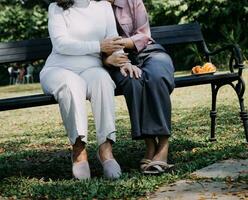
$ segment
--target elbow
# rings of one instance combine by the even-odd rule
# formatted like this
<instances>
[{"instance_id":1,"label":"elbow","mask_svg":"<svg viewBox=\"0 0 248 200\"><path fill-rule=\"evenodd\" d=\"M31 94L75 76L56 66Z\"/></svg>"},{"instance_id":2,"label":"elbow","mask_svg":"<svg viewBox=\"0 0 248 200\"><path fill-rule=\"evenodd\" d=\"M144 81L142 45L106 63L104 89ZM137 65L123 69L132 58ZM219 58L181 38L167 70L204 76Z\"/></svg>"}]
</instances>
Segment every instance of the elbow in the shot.
<instances>
[{"instance_id":1,"label":"elbow","mask_svg":"<svg viewBox=\"0 0 248 200\"><path fill-rule=\"evenodd\" d=\"M66 52L67 52L69 48L69 43L65 40L67 39L61 38L57 38L53 40L53 47L56 52L62 54L66 54Z\"/></svg>"},{"instance_id":2,"label":"elbow","mask_svg":"<svg viewBox=\"0 0 248 200\"><path fill-rule=\"evenodd\" d=\"M54 48L56 52L61 54L65 54L67 49L68 49L66 44L64 43L59 43L55 45L54 44Z\"/></svg>"}]
</instances>

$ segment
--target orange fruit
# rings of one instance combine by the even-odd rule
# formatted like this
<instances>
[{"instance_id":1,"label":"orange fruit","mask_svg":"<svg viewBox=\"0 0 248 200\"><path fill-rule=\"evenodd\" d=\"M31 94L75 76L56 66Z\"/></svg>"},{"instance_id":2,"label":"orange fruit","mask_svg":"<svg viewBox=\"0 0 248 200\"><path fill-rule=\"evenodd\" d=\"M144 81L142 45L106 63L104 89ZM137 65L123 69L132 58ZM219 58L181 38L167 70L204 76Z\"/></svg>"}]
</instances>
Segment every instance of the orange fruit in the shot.
<instances>
[{"instance_id":1,"label":"orange fruit","mask_svg":"<svg viewBox=\"0 0 248 200\"><path fill-rule=\"evenodd\" d=\"M203 68L204 72L215 72L216 70L216 68L212 63L208 62L204 64L202 68Z\"/></svg>"},{"instance_id":2,"label":"orange fruit","mask_svg":"<svg viewBox=\"0 0 248 200\"><path fill-rule=\"evenodd\" d=\"M198 74L211 72L215 72L216 70L216 68L212 63L208 62L206 63L201 67L202 66L198 65L192 68L192 73L194 74Z\"/></svg>"},{"instance_id":3,"label":"orange fruit","mask_svg":"<svg viewBox=\"0 0 248 200\"><path fill-rule=\"evenodd\" d=\"M201 73L202 69L201 70L201 66L197 65L199 66L196 66L192 68L192 72L196 74Z\"/></svg>"}]
</instances>

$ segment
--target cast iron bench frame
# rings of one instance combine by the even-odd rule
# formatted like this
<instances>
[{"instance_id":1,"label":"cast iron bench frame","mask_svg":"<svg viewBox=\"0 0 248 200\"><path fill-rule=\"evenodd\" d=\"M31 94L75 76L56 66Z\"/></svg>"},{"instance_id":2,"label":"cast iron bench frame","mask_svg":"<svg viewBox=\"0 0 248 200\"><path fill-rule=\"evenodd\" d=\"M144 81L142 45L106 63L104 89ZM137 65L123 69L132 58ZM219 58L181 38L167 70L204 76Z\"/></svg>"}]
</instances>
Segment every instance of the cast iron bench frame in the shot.
<instances>
[{"instance_id":1,"label":"cast iron bench frame","mask_svg":"<svg viewBox=\"0 0 248 200\"><path fill-rule=\"evenodd\" d=\"M162 45L171 45L189 43L195 43L204 56L207 61L211 61L211 57L225 51L230 53L229 72L221 73L215 73L214 75L194 76L190 75L178 77L175 77L176 88L207 84L211 84L212 94L212 107L210 112L211 122L211 133L210 140L212 141L216 140L215 137L216 115L217 115L216 104L217 94L220 88L225 85L230 85L235 91L238 97L240 108L240 116L243 123L247 143L248 141L248 114L245 109L244 102L245 83L242 77L242 73L244 68L241 50L237 44L231 44L211 52L208 49L202 34L200 26L197 22L189 24L174 25L164 26L152 27L152 35L155 40ZM15 42L0 43L0 65L10 63L46 59L50 53L52 48L51 42L49 38L44 38L42 39L38 39ZM48 105L57 103L52 95L39 94L37 95L33 95L11 98L0 99L0 111L12 110L15 109L31 107ZM116 92L116 95L121 95L120 93Z\"/></svg>"}]
</instances>

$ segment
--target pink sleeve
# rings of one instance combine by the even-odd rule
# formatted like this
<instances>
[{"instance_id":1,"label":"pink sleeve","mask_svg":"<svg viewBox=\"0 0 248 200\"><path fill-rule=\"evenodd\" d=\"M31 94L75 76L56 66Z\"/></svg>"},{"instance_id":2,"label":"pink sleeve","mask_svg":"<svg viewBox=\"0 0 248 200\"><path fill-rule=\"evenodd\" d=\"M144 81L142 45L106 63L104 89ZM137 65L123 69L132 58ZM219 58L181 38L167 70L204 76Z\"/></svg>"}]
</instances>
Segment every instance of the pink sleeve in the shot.
<instances>
[{"instance_id":1,"label":"pink sleeve","mask_svg":"<svg viewBox=\"0 0 248 200\"><path fill-rule=\"evenodd\" d=\"M135 30L133 36L131 36L131 38L133 41L138 52L139 52L145 48L150 40L151 40L151 34L148 16L147 12L142 0L137 0L134 8L135 20L135 25L134 23Z\"/></svg>"}]
</instances>

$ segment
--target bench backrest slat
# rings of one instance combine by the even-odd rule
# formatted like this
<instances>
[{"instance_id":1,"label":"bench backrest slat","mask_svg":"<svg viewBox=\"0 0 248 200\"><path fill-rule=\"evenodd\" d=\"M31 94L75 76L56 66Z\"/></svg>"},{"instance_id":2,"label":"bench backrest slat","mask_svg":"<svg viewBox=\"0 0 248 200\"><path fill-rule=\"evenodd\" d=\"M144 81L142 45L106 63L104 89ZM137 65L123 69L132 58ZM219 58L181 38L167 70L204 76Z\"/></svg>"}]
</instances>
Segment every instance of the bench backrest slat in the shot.
<instances>
[{"instance_id":1,"label":"bench backrest slat","mask_svg":"<svg viewBox=\"0 0 248 200\"><path fill-rule=\"evenodd\" d=\"M46 59L50 53L52 48L51 42L49 38L45 38L41 39L30 40L4 43L0 43L0 64L15 62L28 61L42 59ZM173 25L153 27L151 28L152 36L156 41L162 45L166 45L186 43L195 43L204 41L200 27L199 23L193 23L189 24Z\"/></svg>"},{"instance_id":2,"label":"bench backrest slat","mask_svg":"<svg viewBox=\"0 0 248 200\"><path fill-rule=\"evenodd\" d=\"M50 50L47 54L47 52L36 52L30 53L32 52L27 53L17 54L10 55L0 56L0 64L7 63L26 61L36 60L43 59L47 58L50 52Z\"/></svg>"},{"instance_id":3,"label":"bench backrest slat","mask_svg":"<svg viewBox=\"0 0 248 200\"><path fill-rule=\"evenodd\" d=\"M163 26L153 27L151 28L152 36L157 42L163 45L177 44L188 43L192 43L205 41L204 40L199 23L190 23L192 24L187 24L173 25Z\"/></svg>"},{"instance_id":4,"label":"bench backrest slat","mask_svg":"<svg viewBox=\"0 0 248 200\"><path fill-rule=\"evenodd\" d=\"M44 39L39 39L22 41L6 43L0 43L0 64L3 63L7 63L25 61L37 60L42 59L46 59L49 54L50 54L52 47L51 42L49 38L42 38Z\"/></svg>"}]
</instances>

